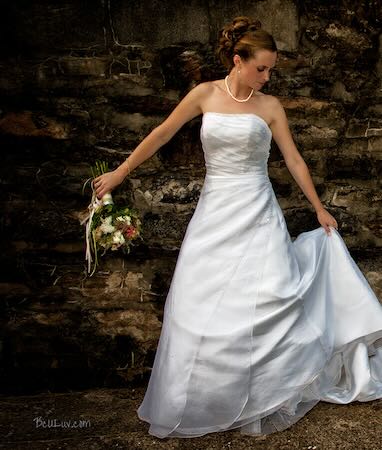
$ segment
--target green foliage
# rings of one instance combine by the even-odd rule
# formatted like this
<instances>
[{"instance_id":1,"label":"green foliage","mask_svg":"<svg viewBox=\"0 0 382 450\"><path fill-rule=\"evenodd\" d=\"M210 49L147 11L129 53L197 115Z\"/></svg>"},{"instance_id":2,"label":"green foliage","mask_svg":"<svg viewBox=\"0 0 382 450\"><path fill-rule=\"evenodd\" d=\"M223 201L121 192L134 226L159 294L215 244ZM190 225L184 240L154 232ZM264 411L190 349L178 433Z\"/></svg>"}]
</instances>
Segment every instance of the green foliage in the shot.
<instances>
[{"instance_id":1,"label":"green foliage","mask_svg":"<svg viewBox=\"0 0 382 450\"><path fill-rule=\"evenodd\" d=\"M130 216L135 223L135 219L139 219L139 214L135 209L128 207L119 207L113 204L109 204L99 209L99 211L95 212L93 216L91 230L95 229L102 224L102 219L111 216L112 218L112 222L113 224L118 216Z\"/></svg>"},{"instance_id":2,"label":"green foliage","mask_svg":"<svg viewBox=\"0 0 382 450\"><path fill-rule=\"evenodd\" d=\"M95 166L91 166L91 174L93 178L95 178L107 172L109 172L108 163L104 161L96 160Z\"/></svg>"}]
</instances>

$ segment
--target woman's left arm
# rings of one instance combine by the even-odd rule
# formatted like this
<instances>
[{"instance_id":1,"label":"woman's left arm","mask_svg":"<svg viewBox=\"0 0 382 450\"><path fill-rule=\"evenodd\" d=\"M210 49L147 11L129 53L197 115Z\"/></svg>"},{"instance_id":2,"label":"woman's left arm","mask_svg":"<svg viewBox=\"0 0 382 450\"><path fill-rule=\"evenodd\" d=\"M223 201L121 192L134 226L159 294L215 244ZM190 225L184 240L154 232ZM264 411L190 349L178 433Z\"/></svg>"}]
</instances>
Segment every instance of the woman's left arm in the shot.
<instances>
[{"instance_id":1,"label":"woman's left arm","mask_svg":"<svg viewBox=\"0 0 382 450\"><path fill-rule=\"evenodd\" d=\"M295 144L289 128L287 117L284 109L280 102L277 98L272 96L269 101L273 103L270 108L272 111L272 119L270 126L273 137L280 150L283 155L287 168L301 189L316 211L318 221L324 228L328 235L330 235L330 226L337 229L338 225L336 220L325 208L320 201L308 168L305 162Z\"/></svg>"}]
</instances>

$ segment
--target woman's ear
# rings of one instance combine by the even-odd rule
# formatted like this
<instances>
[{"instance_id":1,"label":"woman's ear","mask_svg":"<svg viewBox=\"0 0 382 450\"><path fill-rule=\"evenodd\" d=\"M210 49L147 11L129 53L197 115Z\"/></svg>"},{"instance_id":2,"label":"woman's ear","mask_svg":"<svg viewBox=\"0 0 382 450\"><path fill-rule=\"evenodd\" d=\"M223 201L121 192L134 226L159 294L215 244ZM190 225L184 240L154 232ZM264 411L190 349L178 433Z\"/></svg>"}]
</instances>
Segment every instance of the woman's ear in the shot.
<instances>
[{"instance_id":1,"label":"woman's ear","mask_svg":"<svg viewBox=\"0 0 382 450\"><path fill-rule=\"evenodd\" d=\"M241 62L241 57L237 54L236 53L233 57L233 61L235 66L238 66Z\"/></svg>"}]
</instances>

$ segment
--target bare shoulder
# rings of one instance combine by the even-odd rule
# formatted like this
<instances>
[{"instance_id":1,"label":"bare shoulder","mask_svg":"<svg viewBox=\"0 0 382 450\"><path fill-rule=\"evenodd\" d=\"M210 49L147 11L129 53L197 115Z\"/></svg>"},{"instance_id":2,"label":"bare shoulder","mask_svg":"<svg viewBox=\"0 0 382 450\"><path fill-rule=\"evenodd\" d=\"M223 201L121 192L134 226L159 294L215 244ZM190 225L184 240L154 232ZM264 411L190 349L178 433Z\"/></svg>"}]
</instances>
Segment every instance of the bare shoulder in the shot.
<instances>
[{"instance_id":1,"label":"bare shoulder","mask_svg":"<svg viewBox=\"0 0 382 450\"><path fill-rule=\"evenodd\" d=\"M284 108L279 99L272 95L267 94L259 95L259 99L261 98L262 103L264 111L266 111L269 119L269 124L273 124L277 122L285 117L285 113Z\"/></svg>"},{"instance_id":2,"label":"bare shoulder","mask_svg":"<svg viewBox=\"0 0 382 450\"><path fill-rule=\"evenodd\" d=\"M276 97L272 95L268 94L260 93L258 95L265 107L272 108L278 108L282 107L280 100Z\"/></svg>"},{"instance_id":3,"label":"bare shoulder","mask_svg":"<svg viewBox=\"0 0 382 450\"><path fill-rule=\"evenodd\" d=\"M206 82L202 82L198 84L189 91L186 97L188 97L191 101L196 103L201 106L204 101L213 93L216 88L213 83L214 82L208 81Z\"/></svg>"},{"instance_id":4,"label":"bare shoulder","mask_svg":"<svg viewBox=\"0 0 382 450\"><path fill-rule=\"evenodd\" d=\"M225 93L224 84L224 80L214 80L212 81L208 81L200 83L195 89L198 88L198 92L204 101L204 102L211 98L221 94Z\"/></svg>"},{"instance_id":5,"label":"bare shoulder","mask_svg":"<svg viewBox=\"0 0 382 450\"><path fill-rule=\"evenodd\" d=\"M205 95L211 94L216 88L217 87L214 81L205 81L207 82L202 82L197 85L192 89L196 94L204 96Z\"/></svg>"},{"instance_id":6,"label":"bare shoulder","mask_svg":"<svg viewBox=\"0 0 382 450\"><path fill-rule=\"evenodd\" d=\"M224 90L222 90L222 81L224 84L224 80L215 80L211 81L202 82L195 86L191 92L193 92L193 96L196 100L200 106L202 112L208 109L208 105L210 106L218 96L221 95Z\"/></svg>"}]
</instances>

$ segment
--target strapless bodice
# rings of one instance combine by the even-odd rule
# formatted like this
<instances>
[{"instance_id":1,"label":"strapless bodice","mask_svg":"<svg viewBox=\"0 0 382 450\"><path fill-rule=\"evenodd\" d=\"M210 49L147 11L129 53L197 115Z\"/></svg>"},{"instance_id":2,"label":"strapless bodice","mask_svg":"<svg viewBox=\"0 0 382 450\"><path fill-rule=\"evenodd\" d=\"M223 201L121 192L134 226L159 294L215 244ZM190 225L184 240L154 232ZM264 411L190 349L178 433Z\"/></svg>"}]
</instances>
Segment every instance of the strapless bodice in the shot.
<instances>
[{"instance_id":1,"label":"strapless bodice","mask_svg":"<svg viewBox=\"0 0 382 450\"><path fill-rule=\"evenodd\" d=\"M259 174L267 174L267 164L269 156L272 133L267 123L259 116L253 113L229 113L205 112L203 116L202 125L200 133L204 154L207 175L236 175L256 173Z\"/></svg>"}]
</instances>

